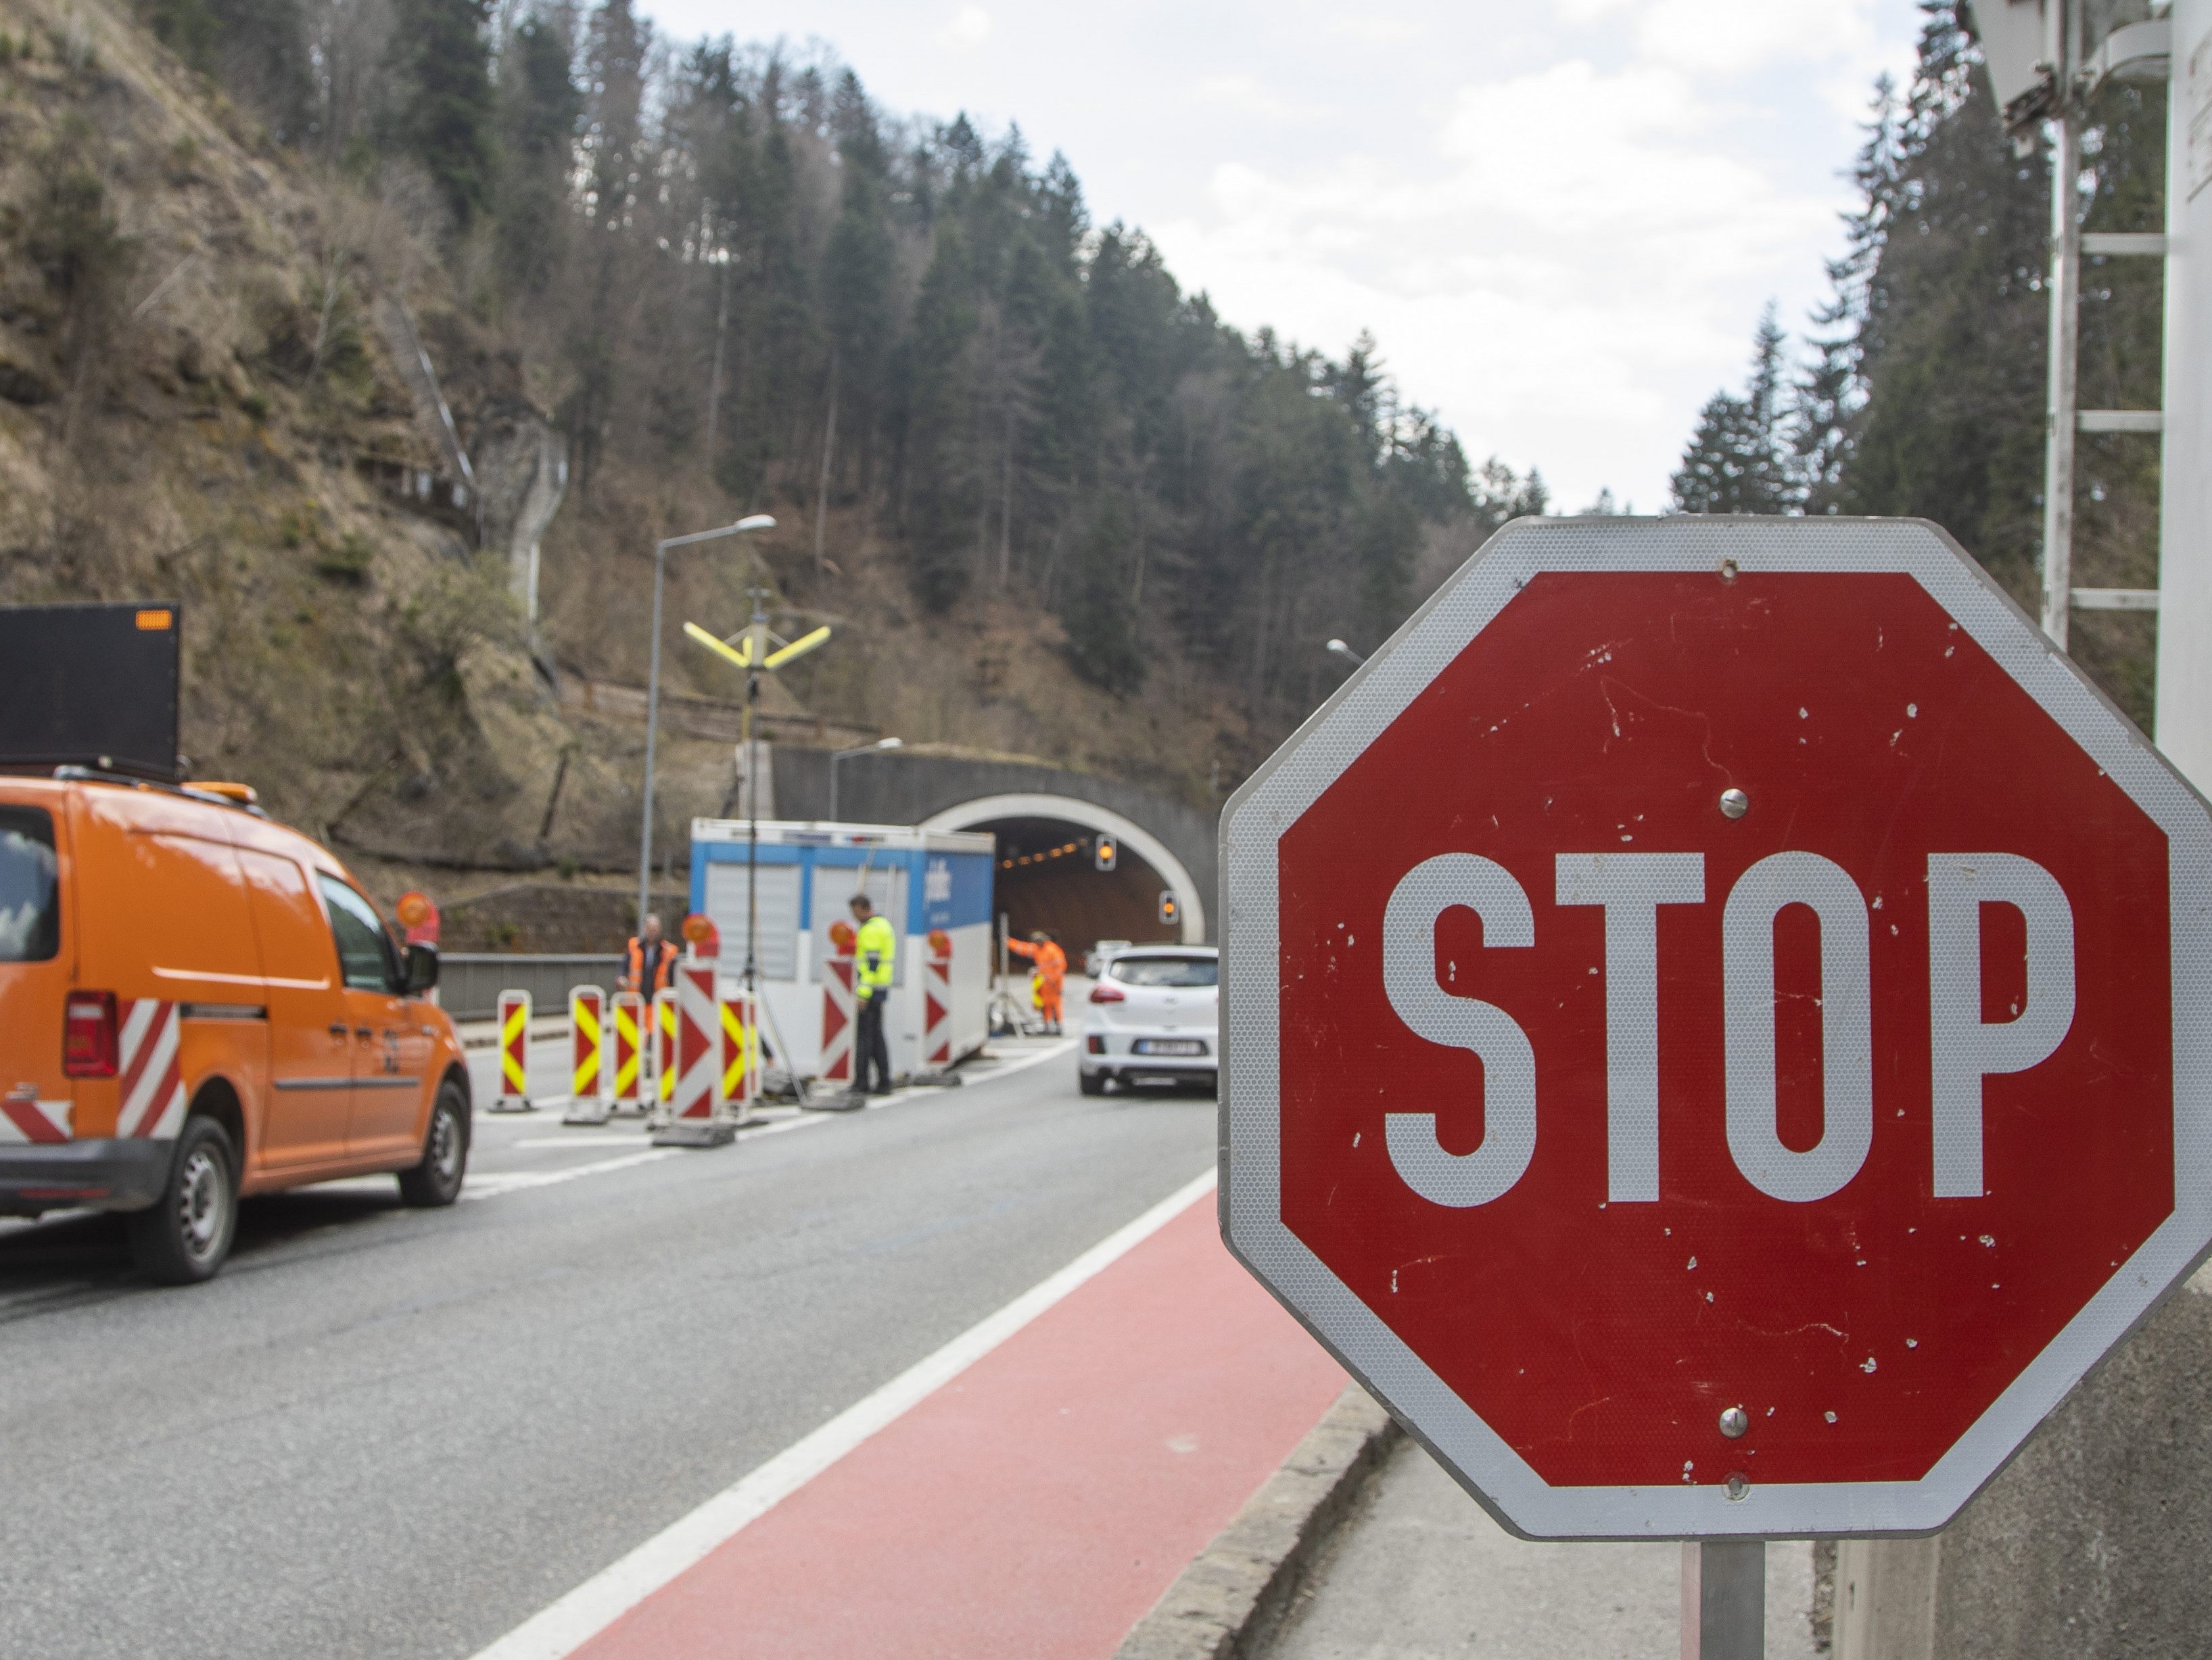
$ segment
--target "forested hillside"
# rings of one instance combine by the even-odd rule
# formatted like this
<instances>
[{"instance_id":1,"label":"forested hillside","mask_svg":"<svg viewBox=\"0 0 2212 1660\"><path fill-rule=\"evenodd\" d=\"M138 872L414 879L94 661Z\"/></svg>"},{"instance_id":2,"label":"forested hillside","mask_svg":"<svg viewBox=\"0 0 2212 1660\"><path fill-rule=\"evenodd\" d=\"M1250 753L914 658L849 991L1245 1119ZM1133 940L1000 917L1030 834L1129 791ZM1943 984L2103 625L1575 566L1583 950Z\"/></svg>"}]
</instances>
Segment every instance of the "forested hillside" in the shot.
<instances>
[{"instance_id":1,"label":"forested hillside","mask_svg":"<svg viewBox=\"0 0 2212 1660\"><path fill-rule=\"evenodd\" d=\"M619 868L635 830L653 541L767 511L775 532L674 556L669 612L732 630L758 587L785 632L831 621L839 638L793 670L769 709L796 742L878 733L1097 769L1212 806L1341 677L1326 638L1371 647L1504 518L1547 506L1540 478L1469 461L1433 417L1403 399L1367 338L1334 356L1225 326L1133 227L1094 223L1073 167L1006 133L883 110L826 52L661 38L622 0L0 0L0 599L160 593L186 603L186 745L204 770L246 773L282 812L368 855ZM1798 348L1768 319L1745 392L1715 395L1675 480L1686 511L1911 513L1936 518L2032 604L2040 481L2045 173L2003 140L1951 0L1931 0L1914 82L1878 91L1829 306ZM2149 586L2155 543L2155 441L2084 436L2077 580ZM2082 400L2114 408L2157 404L2158 273L2148 262L2087 262ZM733 799L725 666L675 642L669 690L711 700L672 716L661 846ZM2160 90L2118 86L2102 95L2081 200L2092 228L2154 227L2161 168ZM2140 720L2148 717L2151 618L2080 617L2075 651Z\"/></svg>"},{"instance_id":2,"label":"forested hillside","mask_svg":"<svg viewBox=\"0 0 2212 1660\"><path fill-rule=\"evenodd\" d=\"M1861 202L1846 222L1846 249L1830 266L1834 298L1813 323L1802 364L1770 313L1754 339L1751 374L1742 393L1718 392L1705 409L1674 480L1675 506L1685 511L1920 515L1943 524L2033 615L2039 607L2051 179L2045 152L2017 158L2002 130L1974 42L1954 0L1924 0L1925 23L1911 87L1880 86L1866 142L1851 170ZM2074 581L2084 587L2156 587L2160 445L2155 436L2083 434L2077 455ZM2082 266L2079 374L2081 408L2154 409L2160 405L2162 277L2157 260L2086 256ZM2100 92L2086 135L2078 209L2087 231L2159 231L2164 224L2166 88L2114 82ZM2155 619L2149 613L2076 612L2070 639L2073 654L2146 730L2151 722Z\"/></svg>"},{"instance_id":3,"label":"forested hillside","mask_svg":"<svg viewBox=\"0 0 2212 1660\"><path fill-rule=\"evenodd\" d=\"M376 554L404 524L352 478L328 480L290 534L320 633L360 621L366 675L401 674L387 637L406 618L453 635L428 652L477 751L507 752L467 707L459 662L536 660L539 701L556 724L578 686L643 684L653 541L763 511L781 521L765 538L676 556L671 612L731 630L761 584L782 627L832 620L843 638L790 675L786 716L1118 771L1201 802L1218 799L1342 674L1320 648L1334 634L1370 645L1498 521L1544 503L1540 480L1467 462L1452 435L1400 397L1369 340L1337 356L1224 326L1133 227L1093 223L1073 167L1005 134L879 110L855 75L821 52L661 37L623 1L491 7L483 0L138 0L82 14L46 0L0 0L0 121L50 147L15 177L3 252L29 250L44 192L74 191L79 249L37 263L40 335L0 335L40 395L0 407L45 473L8 518L10 598L168 584L193 608L198 565L64 557L65 501L100 492L101 458L127 423L188 419L138 397L147 359L179 350L147 331L187 289L246 290L221 357L246 429L344 465L370 413L405 414L417 324L465 455L539 422L565 459L566 498L544 532L533 623L517 543L458 520L443 527L448 569L389 568ZM309 818L430 798L451 747L428 714L310 721L303 703L266 694L194 701L225 733L201 751L253 757L257 723L302 764L275 787ZM240 191L288 193L259 266L222 283L183 228L176 139L125 119L157 70L168 100L198 98ZM556 756L574 753L605 841L635 799L620 744L540 724L505 833L526 842ZM160 537L132 533L127 496L107 496L101 524L124 548L224 537L283 543L268 502L202 524L179 496ZM466 470L435 421L416 421L411 457L447 494ZM736 690L714 660L683 648L670 654L673 690L726 698ZM82 16L151 33L129 64L83 33ZM280 640L302 626L290 568L268 619ZM723 800L727 750L675 815ZM82 162L59 184L65 142Z\"/></svg>"}]
</instances>

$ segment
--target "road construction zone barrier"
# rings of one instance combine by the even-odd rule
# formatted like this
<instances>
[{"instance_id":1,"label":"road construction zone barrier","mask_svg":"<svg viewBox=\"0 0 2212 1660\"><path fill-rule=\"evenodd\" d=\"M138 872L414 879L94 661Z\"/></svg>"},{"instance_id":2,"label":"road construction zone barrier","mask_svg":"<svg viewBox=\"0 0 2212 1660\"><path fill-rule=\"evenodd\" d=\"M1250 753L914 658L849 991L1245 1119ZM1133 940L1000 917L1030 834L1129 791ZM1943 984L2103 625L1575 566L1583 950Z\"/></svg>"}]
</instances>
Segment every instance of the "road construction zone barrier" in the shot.
<instances>
[{"instance_id":1,"label":"road construction zone barrier","mask_svg":"<svg viewBox=\"0 0 2212 1660\"><path fill-rule=\"evenodd\" d=\"M526 990L501 991L498 1000L499 1048L499 1073L497 1091L491 1110L496 1111L527 1111L532 1109L527 1092L527 1076L529 1027L532 1012L532 999Z\"/></svg>"},{"instance_id":2,"label":"road construction zone barrier","mask_svg":"<svg viewBox=\"0 0 2212 1660\"><path fill-rule=\"evenodd\" d=\"M856 933L848 923L840 920L829 929L829 953L823 961L823 1012L818 1076L823 1082L849 1085L853 1079L854 1032L857 1012L854 989Z\"/></svg>"},{"instance_id":3,"label":"road construction zone barrier","mask_svg":"<svg viewBox=\"0 0 2212 1660\"><path fill-rule=\"evenodd\" d=\"M953 945L949 934L943 929L934 929L926 937L930 949L924 977L925 1026L923 1051L927 1067L937 1069L948 1068L951 1063L951 972Z\"/></svg>"},{"instance_id":4,"label":"road construction zone barrier","mask_svg":"<svg viewBox=\"0 0 2212 1660\"><path fill-rule=\"evenodd\" d=\"M612 1110L617 1113L642 1113L645 1109L646 1079L647 1075L646 1005L641 994L635 991L619 991L612 999L611 1055L602 1073L609 1083Z\"/></svg>"},{"instance_id":5,"label":"road construction zone barrier","mask_svg":"<svg viewBox=\"0 0 2212 1660\"><path fill-rule=\"evenodd\" d=\"M654 1099L658 1110L665 1110L672 1101L676 1079L676 1046L678 1028L677 993L673 987L657 989L653 997Z\"/></svg>"},{"instance_id":6,"label":"road construction zone barrier","mask_svg":"<svg viewBox=\"0 0 2212 1660\"><path fill-rule=\"evenodd\" d=\"M719 1099L722 1074L716 970L714 962L687 958L677 966L672 1006L677 1020L672 1061L664 1082L667 1105L653 1139L655 1146L708 1146L726 1144L733 1135L733 1128Z\"/></svg>"},{"instance_id":7,"label":"road construction zone barrier","mask_svg":"<svg viewBox=\"0 0 2212 1660\"><path fill-rule=\"evenodd\" d=\"M739 1123L750 1118L762 1090L762 1048L759 1039L757 1009L752 995L739 987L729 987L720 991L718 1000L720 1075L718 1084L718 1099L730 1109Z\"/></svg>"},{"instance_id":8,"label":"road construction zone barrier","mask_svg":"<svg viewBox=\"0 0 2212 1660\"><path fill-rule=\"evenodd\" d=\"M600 987L585 986L572 988L569 1002L572 1042L572 1091L564 1122L574 1124L597 1124L607 1122L609 1112L606 1065L605 995Z\"/></svg>"}]
</instances>

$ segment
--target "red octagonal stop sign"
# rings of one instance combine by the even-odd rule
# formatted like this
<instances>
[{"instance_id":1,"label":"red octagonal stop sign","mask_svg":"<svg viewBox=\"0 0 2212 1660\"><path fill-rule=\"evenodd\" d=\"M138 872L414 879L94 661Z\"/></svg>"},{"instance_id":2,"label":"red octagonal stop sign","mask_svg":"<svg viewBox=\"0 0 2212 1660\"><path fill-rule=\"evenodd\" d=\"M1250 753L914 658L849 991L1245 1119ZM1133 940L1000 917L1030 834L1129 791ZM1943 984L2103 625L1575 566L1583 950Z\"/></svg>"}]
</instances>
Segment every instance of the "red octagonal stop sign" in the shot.
<instances>
[{"instance_id":1,"label":"red octagonal stop sign","mask_svg":"<svg viewBox=\"0 0 2212 1660\"><path fill-rule=\"evenodd\" d=\"M1522 522L1504 531L1234 799L1223 821L1226 947L1224 1227L1232 1248L1511 1527L1538 1536L1867 1534L1940 1527L2211 1243L2205 1055L2212 828L2204 803L1939 531L1917 522L1674 520Z\"/></svg>"}]
</instances>

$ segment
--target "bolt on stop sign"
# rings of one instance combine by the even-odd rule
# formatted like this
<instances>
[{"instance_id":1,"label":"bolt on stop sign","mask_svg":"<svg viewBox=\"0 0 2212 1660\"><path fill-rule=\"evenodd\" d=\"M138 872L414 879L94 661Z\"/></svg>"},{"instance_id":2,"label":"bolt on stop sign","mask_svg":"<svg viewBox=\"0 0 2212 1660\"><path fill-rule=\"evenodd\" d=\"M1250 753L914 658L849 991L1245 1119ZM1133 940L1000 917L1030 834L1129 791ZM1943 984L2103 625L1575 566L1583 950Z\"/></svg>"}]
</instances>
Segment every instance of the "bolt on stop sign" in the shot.
<instances>
[{"instance_id":1,"label":"bolt on stop sign","mask_svg":"<svg viewBox=\"0 0 2212 1660\"><path fill-rule=\"evenodd\" d=\"M1865 1535L1940 1528L2212 1244L2212 1125L2204 1018L2212 989L2212 812L1943 533L1923 522L1681 519L1522 521L1503 530L1232 800L1222 820L1226 971L1222 1219L1231 1248L1510 1527L1535 1536Z\"/></svg>"}]
</instances>

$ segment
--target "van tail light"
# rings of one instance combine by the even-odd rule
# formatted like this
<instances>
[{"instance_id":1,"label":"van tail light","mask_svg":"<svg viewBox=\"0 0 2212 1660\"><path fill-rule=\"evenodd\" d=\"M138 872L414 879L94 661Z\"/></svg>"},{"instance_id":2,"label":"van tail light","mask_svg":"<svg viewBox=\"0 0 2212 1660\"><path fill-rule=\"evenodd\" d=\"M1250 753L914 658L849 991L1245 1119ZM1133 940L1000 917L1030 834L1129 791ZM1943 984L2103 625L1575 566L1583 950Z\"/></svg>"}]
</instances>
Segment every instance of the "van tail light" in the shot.
<instances>
[{"instance_id":1,"label":"van tail light","mask_svg":"<svg viewBox=\"0 0 2212 1660\"><path fill-rule=\"evenodd\" d=\"M75 992L66 998L64 1043L64 1072L70 1078L110 1078L117 1075L118 1050L116 1000L112 992Z\"/></svg>"},{"instance_id":2,"label":"van tail light","mask_svg":"<svg viewBox=\"0 0 2212 1660\"><path fill-rule=\"evenodd\" d=\"M1108 1004L1127 1001L1127 994L1117 988L1107 983L1102 982L1094 986L1089 994L1088 1000L1094 1004Z\"/></svg>"}]
</instances>

